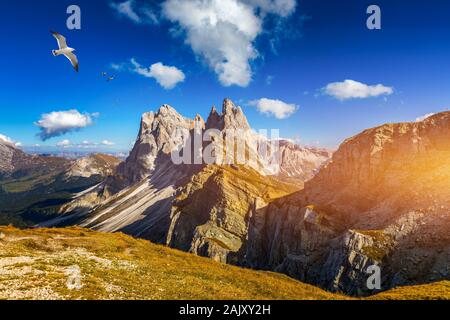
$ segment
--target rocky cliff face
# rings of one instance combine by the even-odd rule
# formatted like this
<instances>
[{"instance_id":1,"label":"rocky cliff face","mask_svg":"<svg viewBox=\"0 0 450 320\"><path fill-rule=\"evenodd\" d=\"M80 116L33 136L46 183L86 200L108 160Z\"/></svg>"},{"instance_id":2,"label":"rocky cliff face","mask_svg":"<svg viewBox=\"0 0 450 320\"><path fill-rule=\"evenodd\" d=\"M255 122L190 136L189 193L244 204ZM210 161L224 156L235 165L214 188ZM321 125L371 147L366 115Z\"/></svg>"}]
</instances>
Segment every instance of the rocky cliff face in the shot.
<instances>
[{"instance_id":1,"label":"rocky cliff face","mask_svg":"<svg viewBox=\"0 0 450 320\"><path fill-rule=\"evenodd\" d=\"M412 123L390 124L367 130L355 137L348 139L333 156L332 162L321 171L316 178L307 185L305 195L310 202L329 205L335 210L349 214L353 220L358 220L362 212L371 211L370 219L372 224L377 222L381 227L396 217L391 213L399 209L403 211L408 208L413 209L439 209L437 204L448 207L450 199L450 188L448 188L450 179L449 161L450 147L450 112L444 112L431 117L421 122Z\"/></svg>"},{"instance_id":2,"label":"rocky cliff face","mask_svg":"<svg viewBox=\"0 0 450 320\"><path fill-rule=\"evenodd\" d=\"M306 183L305 189L291 196L276 201L255 218L256 232L263 241L252 246L249 262L250 266L280 271L307 282L317 284L330 290L359 295L375 293L366 286L369 266L376 265L381 266L383 290L400 285L429 282L449 278L450 215L450 112L444 112L419 123L391 124L368 130L344 142L328 164L310 181Z\"/></svg>"},{"instance_id":3,"label":"rocky cliff face","mask_svg":"<svg viewBox=\"0 0 450 320\"><path fill-rule=\"evenodd\" d=\"M281 140L279 143L279 151L280 171L277 176L284 181L294 183L299 183L307 181L314 177L317 173L327 162L331 160L332 152L326 149L316 148L309 148L301 146L286 140Z\"/></svg>"},{"instance_id":4,"label":"rocky cliff face","mask_svg":"<svg viewBox=\"0 0 450 320\"><path fill-rule=\"evenodd\" d=\"M185 186L179 189L176 197L172 205L170 227L167 238L166 244L173 247L200 255L210 257L218 261L235 264L243 264L246 252L246 243L250 237L248 233L249 225L252 215L275 199L295 191L294 187L282 183L271 177L264 177L255 170L245 166L219 166L213 165L205 168L198 174L193 176Z\"/></svg>"},{"instance_id":5,"label":"rocky cliff face","mask_svg":"<svg viewBox=\"0 0 450 320\"><path fill-rule=\"evenodd\" d=\"M148 177L155 171L158 163L165 162L173 150L184 143L186 138L183 134L183 129L190 131L194 126L194 121L183 117L173 108L168 105L163 105L157 113L151 112L143 114L141 121L139 133L135 144L129 156L125 162L118 167L117 174L127 181L128 186L138 182Z\"/></svg>"}]
</instances>

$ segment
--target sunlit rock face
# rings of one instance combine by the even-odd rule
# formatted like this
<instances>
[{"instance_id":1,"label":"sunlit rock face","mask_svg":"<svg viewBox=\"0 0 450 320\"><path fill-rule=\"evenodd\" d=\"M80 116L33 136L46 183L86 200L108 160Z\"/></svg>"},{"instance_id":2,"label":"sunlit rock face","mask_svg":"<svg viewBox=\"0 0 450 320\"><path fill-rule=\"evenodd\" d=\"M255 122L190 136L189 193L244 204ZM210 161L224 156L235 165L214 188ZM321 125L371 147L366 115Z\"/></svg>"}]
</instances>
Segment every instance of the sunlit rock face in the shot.
<instances>
[{"instance_id":1,"label":"sunlit rock face","mask_svg":"<svg viewBox=\"0 0 450 320\"><path fill-rule=\"evenodd\" d=\"M128 158L118 169L117 174L122 176L130 184L136 183L151 175L155 170L158 159L167 156L170 158L170 153L183 142L182 137L177 135L177 130L185 129L189 131L193 125L193 120L187 119L180 115L175 109L168 105L163 105L157 113L151 112L143 114L137 139L133 148Z\"/></svg>"},{"instance_id":2,"label":"sunlit rock face","mask_svg":"<svg viewBox=\"0 0 450 320\"><path fill-rule=\"evenodd\" d=\"M410 209L439 211L443 209L448 210L450 199L450 112L444 112L430 117L423 121L412 123L389 124L365 131L358 135L345 141L334 155L332 160L313 180L308 183L304 194L310 202L330 206L335 210L351 215L352 220L358 220L361 216L361 212L373 212L364 216L365 219L370 218L381 225L395 217L394 212Z\"/></svg>"},{"instance_id":3,"label":"sunlit rock face","mask_svg":"<svg viewBox=\"0 0 450 320\"><path fill-rule=\"evenodd\" d=\"M298 184L309 180L315 176L319 171L331 158L332 152L327 149L301 146L290 141L286 140L279 140L279 157L280 169L277 176L284 181Z\"/></svg>"},{"instance_id":4,"label":"sunlit rock face","mask_svg":"<svg viewBox=\"0 0 450 320\"><path fill-rule=\"evenodd\" d=\"M378 265L381 269L382 290L401 285L425 283L450 278L450 180L450 112L442 112L421 122L411 123L389 124L365 131L345 141L334 154L332 159L316 176L306 183L304 190L276 201L254 218L254 233L262 240L251 244L252 253L248 256L250 266L280 271L307 282L319 285L333 291L340 291L356 295L365 295L375 293L367 287L369 266Z\"/></svg>"}]
</instances>

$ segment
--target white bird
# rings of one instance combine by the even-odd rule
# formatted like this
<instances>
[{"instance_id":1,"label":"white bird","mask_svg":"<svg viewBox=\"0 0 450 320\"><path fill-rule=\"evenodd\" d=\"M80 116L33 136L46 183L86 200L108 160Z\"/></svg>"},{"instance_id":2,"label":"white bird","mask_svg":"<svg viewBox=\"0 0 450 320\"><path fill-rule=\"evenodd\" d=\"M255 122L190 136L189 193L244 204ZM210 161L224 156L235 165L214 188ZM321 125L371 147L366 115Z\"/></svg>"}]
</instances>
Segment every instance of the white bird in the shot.
<instances>
[{"instance_id":1,"label":"white bird","mask_svg":"<svg viewBox=\"0 0 450 320\"><path fill-rule=\"evenodd\" d=\"M60 34L56 32L51 32L52 34L55 38L57 40L59 49L57 50L52 50L53 55L56 56L63 55L69 60L76 71L77 73L79 70L79 66L77 57L73 52L76 50L67 46L66 38Z\"/></svg>"}]
</instances>

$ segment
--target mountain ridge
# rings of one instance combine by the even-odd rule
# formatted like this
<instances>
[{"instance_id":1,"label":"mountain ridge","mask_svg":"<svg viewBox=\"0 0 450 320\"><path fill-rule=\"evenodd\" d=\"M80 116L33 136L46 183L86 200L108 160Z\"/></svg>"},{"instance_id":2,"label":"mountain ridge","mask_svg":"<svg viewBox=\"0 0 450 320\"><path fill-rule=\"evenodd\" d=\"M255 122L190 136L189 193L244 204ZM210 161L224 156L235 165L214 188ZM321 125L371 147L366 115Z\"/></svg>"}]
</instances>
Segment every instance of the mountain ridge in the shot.
<instances>
[{"instance_id":1,"label":"mountain ridge","mask_svg":"<svg viewBox=\"0 0 450 320\"><path fill-rule=\"evenodd\" d=\"M222 115L213 108L206 124L199 115L193 120L183 118L172 107L163 106L158 113L145 113L136 144L128 160L119 167L121 174L110 178L64 207L59 218L42 225L47 226L79 225L101 231L122 232L220 261L251 268L276 271L331 291L363 296L377 293L366 287L368 267L379 266L383 271L381 292L400 285L423 284L448 278L449 213L448 208L449 158L442 156L449 153L449 112L438 114L420 123L389 124L367 130L345 141L329 161L319 149L320 163L306 165L306 171L297 170L306 180L305 187L299 191L259 168L271 162L258 161L253 165L175 165L169 157L173 150L177 151L195 134L213 126L237 129L248 124L241 110L225 99ZM204 147L211 147L216 157L222 155L235 159L235 151L224 148L219 142L230 136L229 132L217 130ZM253 142L261 139L248 130L244 130L244 152L258 154ZM298 151L298 159L305 160L301 153L305 150L283 143L284 151ZM264 197L268 190L279 191L274 197ZM297 169L296 165L287 160L287 169ZM315 150L308 155L314 159L319 158ZM180 124L183 133L173 135Z\"/></svg>"}]
</instances>

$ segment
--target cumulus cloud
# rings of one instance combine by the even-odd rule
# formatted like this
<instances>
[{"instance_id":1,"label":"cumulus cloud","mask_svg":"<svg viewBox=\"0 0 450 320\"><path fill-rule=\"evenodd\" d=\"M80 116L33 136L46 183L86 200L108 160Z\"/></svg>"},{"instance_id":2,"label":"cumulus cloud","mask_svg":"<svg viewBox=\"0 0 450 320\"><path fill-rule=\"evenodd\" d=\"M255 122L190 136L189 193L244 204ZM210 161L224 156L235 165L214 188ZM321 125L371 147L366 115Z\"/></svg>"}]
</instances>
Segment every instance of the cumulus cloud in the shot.
<instances>
[{"instance_id":1,"label":"cumulus cloud","mask_svg":"<svg viewBox=\"0 0 450 320\"><path fill-rule=\"evenodd\" d=\"M416 120L414 121L419 122L424 121L426 119L436 114L434 113L430 113L426 114L420 117L416 118Z\"/></svg>"},{"instance_id":2,"label":"cumulus cloud","mask_svg":"<svg viewBox=\"0 0 450 320\"><path fill-rule=\"evenodd\" d=\"M276 100L272 99L263 98L258 100L250 101L249 104L257 107L258 111L264 114L274 116L278 119L285 119L291 116L298 109L298 105L286 103L280 100Z\"/></svg>"},{"instance_id":3,"label":"cumulus cloud","mask_svg":"<svg viewBox=\"0 0 450 320\"><path fill-rule=\"evenodd\" d=\"M218 76L220 83L225 86L235 85L245 87L249 84L252 78L252 71L250 62L258 57L259 53L255 47L255 40L263 31L263 24L266 14L272 14L282 17L286 17L294 12L296 7L296 0L193 0L189 1L177 0L166 0L162 5L162 16L176 24L185 36L185 43L189 45L195 54L203 59L207 64Z\"/></svg>"},{"instance_id":4,"label":"cumulus cloud","mask_svg":"<svg viewBox=\"0 0 450 320\"><path fill-rule=\"evenodd\" d=\"M156 14L148 4L139 4L134 0L128 0L128 1L116 3L117 2L111 2L110 5L117 13L120 16L127 18L137 24L149 23L156 24L159 22Z\"/></svg>"},{"instance_id":5,"label":"cumulus cloud","mask_svg":"<svg viewBox=\"0 0 450 320\"><path fill-rule=\"evenodd\" d=\"M134 68L134 72L148 78L153 78L164 88L168 90L172 89L179 83L185 81L185 74L179 69L173 66L167 66L159 62L154 64L149 67L151 68L146 68L139 64L135 59L131 59L131 62Z\"/></svg>"},{"instance_id":6,"label":"cumulus cloud","mask_svg":"<svg viewBox=\"0 0 450 320\"><path fill-rule=\"evenodd\" d=\"M351 80L346 80L342 82L329 83L324 89L324 92L328 95L332 96L340 100L344 100L358 98L363 98L376 97L382 95L389 95L393 93L393 88L385 86L381 84L373 85L368 85L357 81Z\"/></svg>"},{"instance_id":7,"label":"cumulus cloud","mask_svg":"<svg viewBox=\"0 0 450 320\"><path fill-rule=\"evenodd\" d=\"M35 123L40 129L40 133L37 135L44 141L45 141L51 138L63 135L67 133L79 130L93 124L92 118L98 117L100 115L98 113L88 114L82 114L76 110L70 110L66 111L57 111L42 115L40 120Z\"/></svg>"}]
</instances>

